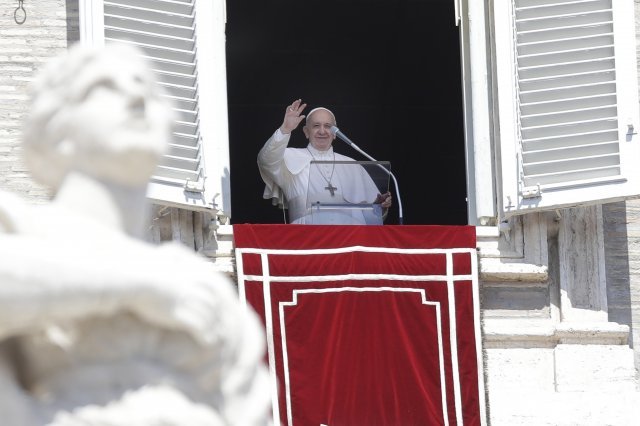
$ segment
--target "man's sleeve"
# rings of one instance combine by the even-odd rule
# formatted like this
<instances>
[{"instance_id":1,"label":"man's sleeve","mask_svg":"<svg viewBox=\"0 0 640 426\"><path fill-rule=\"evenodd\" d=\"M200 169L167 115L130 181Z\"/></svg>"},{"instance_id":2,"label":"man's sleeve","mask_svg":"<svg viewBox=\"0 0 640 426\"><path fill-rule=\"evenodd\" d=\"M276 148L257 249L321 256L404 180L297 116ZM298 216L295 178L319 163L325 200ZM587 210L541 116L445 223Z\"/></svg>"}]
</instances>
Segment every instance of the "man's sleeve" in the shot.
<instances>
[{"instance_id":1,"label":"man's sleeve","mask_svg":"<svg viewBox=\"0 0 640 426\"><path fill-rule=\"evenodd\" d=\"M261 176L266 185L263 198L268 199L272 199L275 205L280 204L281 200L280 189L283 179L283 173L286 167L284 161L285 152L290 138L290 134L283 134L279 127L265 144L258 154L258 165Z\"/></svg>"},{"instance_id":2,"label":"man's sleeve","mask_svg":"<svg viewBox=\"0 0 640 426\"><path fill-rule=\"evenodd\" d=\"M280 176L280 172L284 162L284 155L289 141L290 135L286 135L281 132L279 127L265 144L258 154L258 164L262 175L265 174L273 180L278 181Z\"/></svg>"}]
</instances>

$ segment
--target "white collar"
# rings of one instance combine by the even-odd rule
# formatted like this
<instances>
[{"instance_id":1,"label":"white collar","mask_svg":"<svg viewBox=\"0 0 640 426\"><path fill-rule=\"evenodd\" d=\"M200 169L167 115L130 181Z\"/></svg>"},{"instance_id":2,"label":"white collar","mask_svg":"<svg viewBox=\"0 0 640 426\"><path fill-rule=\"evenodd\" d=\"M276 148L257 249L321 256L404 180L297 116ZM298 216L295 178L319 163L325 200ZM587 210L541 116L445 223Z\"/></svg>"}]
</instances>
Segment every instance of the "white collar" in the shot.
<instances>
[{"instance_id":1,"label":"white collar","mask_svg":"<svg viewBox=\"0 0 640 426\"><path fill-rule=\"evenodd\" d=\"M314 157L324 157L329 155L333 156L333 148L332 144L326 151L321 151L313 147L311 143L309 143L307 147L307 148Z\"/></svg>"}]
</instances>

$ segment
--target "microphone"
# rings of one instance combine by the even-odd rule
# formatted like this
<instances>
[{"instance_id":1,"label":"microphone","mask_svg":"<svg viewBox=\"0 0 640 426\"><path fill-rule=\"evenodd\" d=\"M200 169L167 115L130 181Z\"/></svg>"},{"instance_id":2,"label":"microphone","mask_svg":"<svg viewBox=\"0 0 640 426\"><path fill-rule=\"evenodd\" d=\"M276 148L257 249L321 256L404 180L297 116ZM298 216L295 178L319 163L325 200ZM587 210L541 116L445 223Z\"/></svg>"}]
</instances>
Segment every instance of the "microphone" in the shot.
<instances>
[{"instance_id":1,"label":"microphone","mask_svg":"<svg viewBox=\"0 0 640 426\"><path fill-rule=\"evenodd\" d=\"M330 130L333 134L359 152L366 157L373 161L378 161L360 148L343 133L339 129L337 126L333 125ZM403 215L402 204L399 190L397 180L391 171L379 165L385 172L389 174L392 179L393 179L396 191L398 203L399 217L399 224L403 224Z\"/></svg>"},{"instance_id":2,"label":"microphone","mask_svg":"<svg viewBox=\"0 0 640 426\"><path fill-rule=\"evenodd\" d=\"M333 125L330 129L333 134L348 144L355 148L357 148L353 142L343 133L341 132L337 126ZM372 160L375 161L377 160Z\"/></svg>"}]
</instances>

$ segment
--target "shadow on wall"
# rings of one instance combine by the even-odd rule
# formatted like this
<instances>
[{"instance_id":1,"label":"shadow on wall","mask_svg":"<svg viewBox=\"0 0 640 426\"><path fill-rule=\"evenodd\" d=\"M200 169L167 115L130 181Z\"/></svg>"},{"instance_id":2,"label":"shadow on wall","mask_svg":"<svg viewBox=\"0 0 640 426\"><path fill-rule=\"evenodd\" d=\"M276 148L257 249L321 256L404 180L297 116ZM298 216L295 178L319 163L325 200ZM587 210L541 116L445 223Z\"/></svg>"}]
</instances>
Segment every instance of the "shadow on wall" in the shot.
<instances>
[{"instance_id":1,"label":"shadow on wall","mask_svg":"<svg viewBox=\"0 0 640 426\"><path fill-rule=\"evenodd\" d=\"M632 323L632 302L630 286L631 274L630 270L628 246L628 233L629 219L627 215L627 207L630 212L634 210L631 203L618 202L603 205L604 237L607 290L607 298L609 321L630 326L629 343L633 347L633 335L634 329ZM640 204L635 208L640 218Z\"/></svg>"}]
</instances>

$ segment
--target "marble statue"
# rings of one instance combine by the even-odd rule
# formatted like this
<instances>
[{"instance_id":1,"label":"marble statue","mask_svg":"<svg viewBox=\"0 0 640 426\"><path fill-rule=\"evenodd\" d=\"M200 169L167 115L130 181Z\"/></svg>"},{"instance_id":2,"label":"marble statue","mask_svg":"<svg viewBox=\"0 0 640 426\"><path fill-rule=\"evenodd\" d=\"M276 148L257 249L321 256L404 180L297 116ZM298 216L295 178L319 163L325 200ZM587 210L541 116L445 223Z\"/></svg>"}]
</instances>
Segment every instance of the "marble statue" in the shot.
<instances>
[{"instance_id":1,"label":"marble statue","mask_svg":"<svg viewBox=\"0 0 640 426\"><path fill-rule=\"evenodd\" d=\"M122 44L99 49L76 46L44 68L34 83L31 110L24 129L24 157L34 179L53 188L52 201L37 206L14 195L0 191L0 421L6 426L67 425L269 425L270 409L267 369L264 365L264 338L256 314L241 305L230 279L215 271L212 264L178 243L152 245L142 240L146 215L145 186L167 144L172 114L139 51Z\"/></svg>"}]
</instances>

